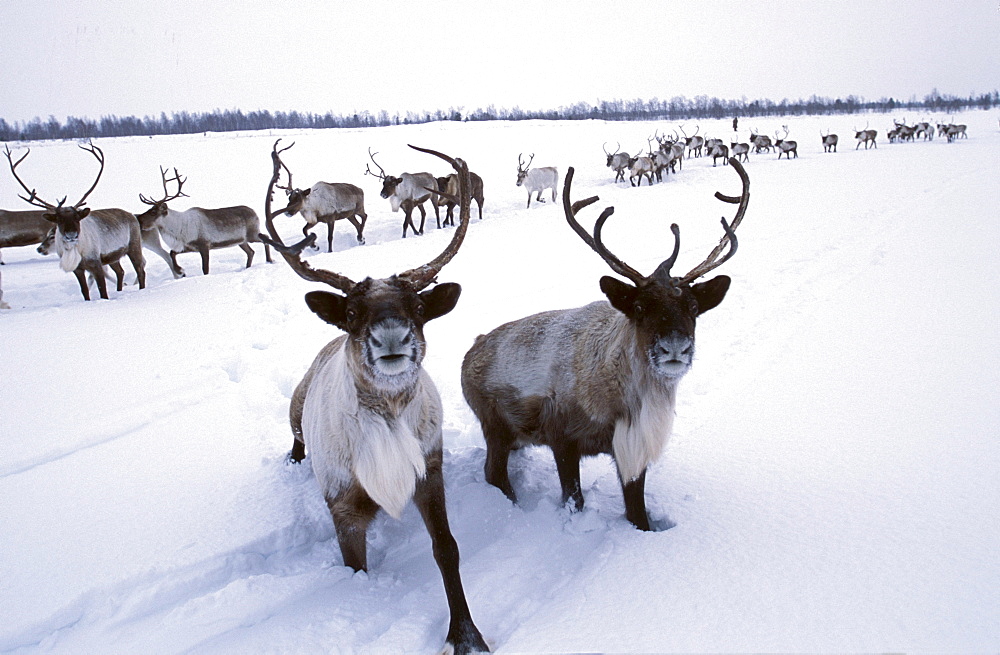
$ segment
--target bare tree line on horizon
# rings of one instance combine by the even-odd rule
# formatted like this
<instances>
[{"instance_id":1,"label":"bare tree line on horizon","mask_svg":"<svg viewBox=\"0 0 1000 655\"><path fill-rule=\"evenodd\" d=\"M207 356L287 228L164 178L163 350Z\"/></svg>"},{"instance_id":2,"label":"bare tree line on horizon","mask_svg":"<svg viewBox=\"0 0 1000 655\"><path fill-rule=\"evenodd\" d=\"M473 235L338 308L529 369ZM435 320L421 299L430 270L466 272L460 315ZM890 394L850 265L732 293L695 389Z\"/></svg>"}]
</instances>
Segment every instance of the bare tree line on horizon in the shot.
<instances>
[{"instance_id":1,"label":"bare tree line on horizon","mask_svg":"<svg viewBox=\"0 0 1000 655\"><path fill-rule=\"evenodd\" d=\"M886 113L901 110L917 110L955 112L970 109L989 109L1000 105L1000 91L964 97L941 94L935 89L921 100L914 98L904 101L891 98L869 101L854 95L833 99L814 95L807 99L774 101L767 99L722 99L701 95L691 99L678 95L668 100L601 100L594 104L583 102L548 110L531 110L518 107L498 108L492 105L463 113L460 109L397 113L391 114L387 111L342 114L259 110L250 111L217 109L210 112L161 112L160 117L106 116L97 119L69 117L63 123L53 116L44 121L38 117L24 122L0 119L0 142L181 134L279 129L312 129L372 127L440 121L543 120L678 120L787 115L829 115L865 112Z\"/></svg>"}]
</instances>

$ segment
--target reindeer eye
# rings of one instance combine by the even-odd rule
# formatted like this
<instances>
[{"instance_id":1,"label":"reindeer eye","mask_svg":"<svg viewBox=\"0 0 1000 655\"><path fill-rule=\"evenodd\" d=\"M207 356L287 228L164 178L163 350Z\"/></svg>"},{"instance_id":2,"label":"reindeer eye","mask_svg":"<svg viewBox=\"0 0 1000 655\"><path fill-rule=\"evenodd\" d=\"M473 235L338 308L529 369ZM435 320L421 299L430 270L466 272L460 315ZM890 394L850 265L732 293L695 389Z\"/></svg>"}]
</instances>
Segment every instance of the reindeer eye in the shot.
<instances>
[{"instance_id":1,"label":"reindeer eye","mask_svg":"<svg viewBox=\"0 0 1000 655\"><path fill-rule=\"evenodd\" d=\"M357 315L356 311L352 309L348 309L346 312L346 317L349 322L353 322L357 319Z\"/></svg>"},{"instance_id":2,"label":"reindeer eye","mask_svg":"<svg viewBox=\"0 0 1000 655\"><path fill-rule=\"evenodd\" d=\"M425 313L425 308L423 304L418 304L416 307L415 311L417 316L419 317L423 317Z\"/></svg>"},{"instance_id":3,"label":"reindeer eye","mask_svg":"<svg viewBox=\"0 0 1000 655\"><path fill-rule=\"evenodd\" d=\"M638 303L637 302L634 306L634 313L638 316L642 315L644 312L644 308L642 304Z\"/></svg>"}]
</instances>

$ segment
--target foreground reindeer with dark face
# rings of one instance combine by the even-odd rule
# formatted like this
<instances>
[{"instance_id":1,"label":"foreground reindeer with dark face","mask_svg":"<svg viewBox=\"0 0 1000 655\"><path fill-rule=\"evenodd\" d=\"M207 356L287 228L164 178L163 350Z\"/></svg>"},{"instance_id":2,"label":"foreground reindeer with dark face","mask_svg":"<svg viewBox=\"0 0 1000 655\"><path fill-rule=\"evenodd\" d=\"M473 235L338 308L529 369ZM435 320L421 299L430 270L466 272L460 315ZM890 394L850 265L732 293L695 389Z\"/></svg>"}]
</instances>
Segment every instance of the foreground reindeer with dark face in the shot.
<instances>
[{"instance_id":1,"label":"foreground reindeer with dark face","mask_svg":"<svg viewBox=\"0 0 1000 655\"><path fill-rule=\"evenodd\" d=\"M465 357L462 368L462 386L465 397L481 423L487 446L485 478L516 503L516 496L508 476L509 450L527 444L548 445L554 453L564 503L572 499L575 510L583 507L579 467L580 457L603 453L613 456L622 486L627 519L642 531L651 529L643 495L646 468L658 458L672 430L677 383L692 365L696 318L721 303L730 285L730 278L722 275L701 283L693 282L728 260L737 249L735 231L744 216L749 198L749 180L741 164L733 158L728 162L738 171L744 187L739 198L716 195L720 200L740 205L730 227L723 218L724 237L705 261L680 278L669 272L679 252L679 228L671 225L675 240L673 254L646 277L614 256L601 241L602 226L614 210L609 206L597 220L591 237L575 219L579 210L597 201L597 196L571 204L572 167L566 177L563 198L565 215L572 229L619 274L631 280L631 284L606 276L599 283L609 302L596 302L580 308L545 312L508 323L477 339ZM727 244L730 251L719 259Z\"/></svg>"},{"instance_id":2,"label":"foreground reindeer with dark face","mask_svg":"<svg viewBox=\"0 0 1000 655\"><path fill-rule=\"evenodd\" d=\"M423 330L425 323L454 309L462 288L456 283L442 283L427 291L441 270L456 253L465 236L470 218L470 184L467 164L432 151L426 151L450 161L460 176L460 223L445 251L430 263L383 280L366 279L358 283L331 271L315 269L299 258L303 248L316 238L313 234L295 246L285 247L273 225L273 217L284 210L271 211L272 193L283 166L276 141L272 154L273 172L265 203L266 226L273 244L297 274L307 280L328 284L341 293L310 291L305 298L307 305L322 319L347 333L324 346L293 393L289 415L294 439L290 460L300 462L309 451L312 468L331 512L345 565L357 570L366 570L366 529L380 508L397 518L412 497L430 533L434 556L442 575L451 616L447 642L457 653L489 650L471 617L459 575L459 551L448 524L442 474L442 405L434 384L421 366L426 348Z\"/></svg>"},{"instance_id":3,"label":"foreground reindeer with dark face","mask_svg":"<svg viewBox=\"0 0 1000 655\"><path fill-rule=\"evenodd\" d=\"M124 256L128 257L137 275L139 289L145 288L145 276L140 227L135 215L120 209L101 209L92 211L84 206L86 199L97 186L104 169L104 154L99 148L91 144L81 148L91 153L100 163L100 169L90 189L73 206L65 206L65 197L57 206L44 201L21 180L15 170L31 151L26 152L17 162L13 162L9 147L5 152L13 175L29 196L19 196L30 204L47 209L43 217L55 225L54 241L62 270L76 274L84 300L91 300L86 277L88 272L97 284L101 298L109 299L103 266L108 265L117 275L117 291L123 290L124 270L118 261Z\"/></svg>"}]
</instances>

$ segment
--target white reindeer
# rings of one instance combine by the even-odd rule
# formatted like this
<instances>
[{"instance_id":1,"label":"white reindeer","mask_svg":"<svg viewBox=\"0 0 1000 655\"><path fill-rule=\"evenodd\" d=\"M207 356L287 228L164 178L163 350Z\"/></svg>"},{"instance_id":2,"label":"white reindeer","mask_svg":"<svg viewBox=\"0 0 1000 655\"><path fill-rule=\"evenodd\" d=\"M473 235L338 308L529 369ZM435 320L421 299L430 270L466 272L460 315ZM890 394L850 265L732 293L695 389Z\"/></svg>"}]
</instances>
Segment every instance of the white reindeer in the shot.
<instances>
[{"instance_id":1,"label":"white reindeer","mask_svg":"<svg viewBox=\"0 0 1000 655\"><path fill-rule=\"evenodd\" d=\"M536 194L536 201L540 203L546 202L541 196L542 191L551 188L551 198L554 203L556 199L556 190L558 183L558 170L554 167L529 168L534 156L534 152L527 163L522 162L523 153L519 154L516 185L527 189L528 197L526 208L530 208L532 194Z\"/></svg>"}]
</instances>

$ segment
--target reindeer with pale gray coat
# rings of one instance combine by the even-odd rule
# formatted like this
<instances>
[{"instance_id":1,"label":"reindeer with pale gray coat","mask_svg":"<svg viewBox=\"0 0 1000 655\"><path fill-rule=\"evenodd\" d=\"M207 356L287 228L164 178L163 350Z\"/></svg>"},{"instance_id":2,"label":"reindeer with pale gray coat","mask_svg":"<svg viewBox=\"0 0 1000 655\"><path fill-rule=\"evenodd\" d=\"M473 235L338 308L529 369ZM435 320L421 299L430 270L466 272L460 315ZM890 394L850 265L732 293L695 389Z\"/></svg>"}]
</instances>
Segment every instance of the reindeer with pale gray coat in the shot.
<instances>
[{"instance_id":1,"label":"reindeer with pale gray coat","mask_svg":"<svg viewBox=\"0 0 1000 655\"><path fill-rule=\"evenodd\" d=\"M426 323L453 310L462 289L457 283L441 283L429 289L444 266L455 256L466 234L470 218L470 181L466 163L426 149L451 163L460 177L460 223L446 249L428 264L384 279L367 278L358 283L332 271L313 268L299 257L315 234L292 246L284 246L273 223L272 196L283 166L277 141L272 152L273 171L265 202L265 219L270 241L298 275L307 280L327 284L341 293L314 291L305 294L306 303L317 316L345 332L322 349L291 396L290 421L294 438L290 461L301 462L309 453L311 466L331 514L345 566L358 570L367 570L366 532L379 509L398 519L407 503L413 499L431 537L433 554L442 575L450 612L447 646L459 654L489 650L471 616L459 574L459 550L448 524L442 469L442 404L434 383L421 365L427 348L423 330Z\"/></svg>"}]
</instances>

